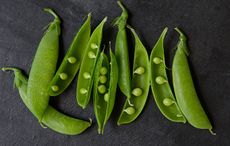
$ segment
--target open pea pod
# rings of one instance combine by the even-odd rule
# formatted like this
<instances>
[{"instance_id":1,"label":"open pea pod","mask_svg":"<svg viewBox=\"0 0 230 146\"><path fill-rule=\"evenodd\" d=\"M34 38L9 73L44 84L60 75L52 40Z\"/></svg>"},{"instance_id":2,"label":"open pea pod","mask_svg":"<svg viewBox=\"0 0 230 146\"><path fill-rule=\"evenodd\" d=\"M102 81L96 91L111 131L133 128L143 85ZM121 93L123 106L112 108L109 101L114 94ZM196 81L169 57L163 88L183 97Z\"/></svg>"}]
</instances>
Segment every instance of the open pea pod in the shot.
<instances>
[{"instance_id":1,"label":"open pea pod","mask_svg":"<svg viewBox=\"0 0 230 146\"><path fill-rule=\"evenodd\" d=\"M45 111L41 120L41 124L43 124L50 128L51 129L59 133L69 135L76 135L81 133L91 126L92 122L90 119L90 122L74 118L68 116L59 112L55 109L52 107L48 105L46 110ZM33 113L33 104L31 104L32 97L31 99L28 95L27 97L27 92L28 80L26 76L22 73L20 69L14 68L2 68L3 71L10 70L14 71L15 78L14 79L14 83L18 90L21 98L24 103L29 110Z\"/></svg>"},{"instance_id":2,"label":"open pea pod","mask_svg":"<svg viewBox=\"0 0 230 146\"><path fill-rule=\"evenodd\" d=\"M78 71L82 60L88 43L90 36L90 26L91 14L88 14L88 18L87 19L78 32L74 38L61 64L51 82L48 88L48 92L50 96L56 96L62 93L69 85L74 78L77 72Z\"/></svg>"},{"instance_id":3,"label":"open pea pod","mask_svg":"<svg viewBox=\"0 0 230 146\"><path fill-rule=\"evenodd\" d=\"M173 80L173 85L177 101L180 108L189 123L196 128L201 129L208 129L212 134L216 134L212 132L212 126L200 102L195 89L191 74L187 58L188 54L189 56L186 39L187 40L186 36L182 33L182 31L177 28L174 29L179 33L179 41L177 46L177 50L173 60L172 72Z\"/></svg>"},{"instance_id":4,"label":"open pea pod","mask_svg":"<svg viewBox=\"0 0 230 146\"><path fill-rule=\"evenodd\" d=\"M101 53L96 66L95 70L94 89L94 110L98 125L98 132L99 134L103 134L104 128L112 112L114 106L116 93L117 84L118 78L118 74L116 58L115 57L111 50L110 51L110 64L108 58L104 53L104 52Z\"/></svg>"},{"instance_id":5,"label":"open pea pod","mask_svg":"<svg viewBox=\"0 0 230 146\"><path fill-rule=\"evenodd\" d=\"M130 27L128 27L132 32L135 39L135 45L134 58L133 67L132 86L132 94L131 98L126 100L125 104L119 118L117 123L118 125L125 124L129 123L135 120L139 115L143 109L147 100L149 90L150 82L150 77L149 73L150 73L149 65L149 61L148 54L145 48L134 30ZM132 104L133 105L130 105L129 101L129 99Z\"/></svg>"},{"instance_id":6,"label":"open pea pod","mask_svg":"<svg viewBox=\"0 0 230 146\"><path fill-rule=\"evenodd\" d=\"M186 120L181 111L177 103L170 86L168 80L166 70L165 60L164 51L164 39L167 32L168 28L165 28L162 33L159 39L153 49L150 56L150 60L151 80L151 86L154 99L159 109L164 116L171 121L176 122L181 122L185 123L187 121Z\"/></svg>"},{"instance_id":7,"label":"open pea pod","mask_svg":"<svg viewBox=\"0 0 230 146\"><path fill-rule=\"evenodd\" d=\"M84 57L83 57L79 73L78 78L76 94L76 97L78 105L82 107L84 109L87 105L90 99L92 87L93 85L94 73L95 67L98 57L100 53L100 48L102 37L103 31L103 27L106 21L107 21L107 17L106 16L93 32L88 43L88 45L85 51Z\"/></svg>"}]
</instances>

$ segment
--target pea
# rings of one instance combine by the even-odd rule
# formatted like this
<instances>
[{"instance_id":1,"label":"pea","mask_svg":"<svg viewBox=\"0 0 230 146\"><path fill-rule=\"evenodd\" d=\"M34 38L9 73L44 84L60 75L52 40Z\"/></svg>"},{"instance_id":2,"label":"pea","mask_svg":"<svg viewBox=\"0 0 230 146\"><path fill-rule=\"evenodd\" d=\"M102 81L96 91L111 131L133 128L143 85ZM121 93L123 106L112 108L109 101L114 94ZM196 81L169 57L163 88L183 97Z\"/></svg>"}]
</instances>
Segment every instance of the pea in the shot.
<instances>
[{"instance_id":1,"label":"pea","mask_svg":"<svg viewBox=\"0 0 230 146\"><path fill-rule=\"evenodd\" d=\"M117 123L118 125L131 123L133 121L140 115L146 103L148 96L150 81L149 59L148 54L145 47L144 46L133 28L130 27L132 26L127 26L131 31L134 37L135 41L134 57L133 64L133 71L134 75L133 75L131 87L136 87L131 91L132 95L130 99L127 98L124 106ZM139 74L137 75L134 74Z\"/></svg>"},{"instance_id":2,"label":"pea","mask_svg":"<svg viewBox=\"0 0 230 146\"><path fill-rule=\"evenodd\" d=\"M93 32L88 42L88 44L86 48L85 49L85 54L82 60L79 73L77 84L76 95L77 102L79 106L80 106L84 109L87 106L90 99L91 92L93 84L94 78L94 72L95 68L98 58L100 50L101 40L102 40L103 28L104 25L107 20L107 17L102 20L102 21L96 28ZM87 93L88 94L83 94L79 91L83 88L84 89L86 89ZM86 74L87 73L89 75L86 75ZM89 76L90 74L90 79Z\"/></svg>"},{"instance_id":3,"label":"pea","mask_svg":"<svg viewBox=\"0 0 230 146\"><path fill-rule=\"evenodd\" d=\"M68 77L69 76L65 73L62 73L59 75L62 80L66 80Z\"/></svg>"},{"instance_id":4,"label":"pea","mask_svg":"<svg viewBox=\"0 0 230 146\"><path fill-rule=\"evenodd\" d=\"M151 87L154 99L157 105L157 106L162 114L164 116L171 121L176 122L180 122L185 123L186 121L185 116L177 117L177 115L182 115L182 113L177 103L172 101L176 101L171 88L169 84L164 83L168 82L165 64L164 45L164 39L169 28L165 28L159 38L157 42L151 51L150 60L153 60L150 62L151 78ZM164 86L160 85L164 84Z\"/></svg>"},{"instance_id":5,"label":"pea","mask_svg":"<svg viewBox=\"0 0 230 146\"><path fill-rule=\"evenodd\" d=\"M99 77L100 84L101 83L103 84L107 82L107 77L103 75Z\"/></svg>"},{"instance_id":6,"label":"pea","mask_svg":"<svg viewBox=\"0 0 230 146\"><path fill-rule=\"evenodd\" d=\"M182 31L177 28L174 29L179 33L179 41L177 46L177 50L173 60L172 72L173 80L173 85L176 97L178 104L182 111L184 116L185 116L189 123L196 128L201 129L208 129L212 134L216 134L212 132L212 126L204 110L201 105L195 89L190 71L188 62L187 57L189 53L188 52L187 44L186 40L187 40L186 36L182 33Z\"/></svg>"},{"instance_id":7,"label":"pea","mask_svg":"<svg viewBox=\"0 0 230 146\"><path fill-rule=\"evenodd\" d=\"M77 73L80 67L80 65L82 61L90 36L91 31L90 26L91 18L91 14L88 14L88 17L84 23L76 34L71 43L66 54L59 67L55 75L50 83L50 86L57 85L59 88L59 90L55 92L49 87L48 90L49 88L48 92L50 96L55 96L59 95L65 91L65 90L70 84L73 80ZM64 73L69 76L66 78L65 74L62 78L62 76L58 77L63 73Z\"/></svg>"},{"instance_id":8,"label":"pea","mask_svg":"<svg viewBox=\"0 0 230 146\"><path fill-rule=\"evenodd\" d=\"M54 85L52 86L51 87L54 92L56 92L60 89L59 88L57 85Z\"/></svg>"},{"instance_id":9,"label":"pea","mask_svg":"<svg viewBox=\"0 0 230 146\"><path fill-rule=\"evenodd\" d=\"M99 93L104 94L106 91L106 86L105 85L102 85L98 86L98 89Z\"/></svg>"},{"instance_id":10,"label":"pea","mask_svg":"<svg viewBox=\"0 0 230 146\"><path fill-rule=\"evenodd\" d=\"M101 67L100 72L101 75L106 75L108 71L106 67Z\"/></svg>"}]
</instances>

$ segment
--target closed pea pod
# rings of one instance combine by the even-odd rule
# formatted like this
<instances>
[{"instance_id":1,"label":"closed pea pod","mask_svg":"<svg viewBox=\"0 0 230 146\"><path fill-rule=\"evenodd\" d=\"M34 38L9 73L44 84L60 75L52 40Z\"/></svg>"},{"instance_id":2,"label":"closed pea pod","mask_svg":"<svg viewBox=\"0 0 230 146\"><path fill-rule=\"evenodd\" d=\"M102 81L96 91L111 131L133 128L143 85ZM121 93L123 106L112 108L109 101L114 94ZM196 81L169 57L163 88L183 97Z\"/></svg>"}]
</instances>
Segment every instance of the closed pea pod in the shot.
<instances>
[{"instance_id":1,"label":"closed pea pod","mask_svg":"<svg viewBox=\"0 0 230 146\"><path fill-rule=\"evenodd\" d=\"M186 120L177 104L174 96L170 86L168 82L165 64L164 47L164 39L167 32L168 28L165 28L156 44L153 49L150 56L151 84L152 92L154 96L154 99L159 109L164 116L168 119L174 122L181 122L185 123L187 121Z\"/></svg>"},{"instance_id":2,"label":"closed pea pod","mask_svg":"<svg viewBox=\"0 0 230 146\"><path fill-rule=\"evenodd\" d=\"M88 14L88 18L87 19L80 29L79 31L74 38L69 48L67 53L64 58L61 64L51 82L49 86L48 91L50 96L56 96L62 93L69 85L75 76L77 72L78 71L88 43L90 36L90 26L91 14Z\"/></svg>"},{"instance_id":3,"label":"closed pea pod","mask_svg":"<svg viewBox=\"0 0 230 146\"><path fill-rule=\"evenodd\" d=\"M118 85L122 93L129 99L131 98L131 78L130 73L129 58L128 47L126 31L126 23L128 18L128 14L127 11L121 3L119 0L117 3L121 8L123 12L122 12L121 16L115 19L115 25L119 26L118 27L118 32L116 38L115 50L115 54L117 61L119 73L118 81Z\"/></svg>"},{"instance_id":4,"label":"closed pea pod","mask_svg":"<svg viewBox=\"0 0 230 146\"><path fill-rule=\"evenodd\" d=\"M54 21L50 23L48 28L39 44L38 48L33 61L28 81L28 85L27 94L31 100L31 106L33 114L37 117L40 122L44 112L48 105L49 99L49 95L47 91L49 84L52 79L55 72L57 60L58 58L59 38L60 32L60 20L56 14L50 9L43 9L46 11L50 13L55 17Z\"/></svg>"},{"instance_id":5,"label":"closed pea pod","mask_svg":"<svg viewBox=\"0 0 230 146\"><path fill-rule=\"evenodd\" d=\"M96 66L95 70L94 89L94 110L98 125L98 132L99 134L103 134L104 128L106 124L106 123L110 116L114 106L115 100L116 90L118 78L118 71L116 59L114 55L110 49L110 62L109 64L109 60L107 57L104 53L104 52L101 53ZM101 68L106 68L108 71L108 73L104 74L108 79L106 83L101 83L100 80L101 73ZM106 89L106 93L99 93L101 92L97 90L99 86L100 86L103 85L107 87Z\"/></svg>"},{"instance_id":6,"label":"closed pea pod","mask_svg":"<svg viewBox=\"0 0 230 146\"><path fill-rule=\"evenodd\" d=\"M117 123L119 125L123 124L127 124L135 120L139 115L143 109L147 100L149 90L150 82L150 77L149 73L150 73L149 65L149 61L148 54L145 48L138 37L135 31L135 30L130 27L128 27L132 32L135 39L135 45L134 58L133 67L132 86L132 95L130 99L130 102L134 105L132 106L130 105L128 99L126 101Z\"/></svg>"},{"instance_id":7,"label":"closed pea pod","mask_svg":"<svg viewBox=\"0 0 230 146\"><path fill-rule=\"evenodd\" d=\"M52 107L48 105L48 106L43 115L41 122L43 124L55 131L62 134L70 135L74 135L79 134L86 130L87 128L91 126L91 121L89 122L74 118L70 117L59 112L55 109ZM26 76L22 73L20 69L14 68L2 68L2 70L7 71L5 70L10 70L14 71L15 79L14 77L14 82L19 92L21 98L24 103L29 110L33 113L32 109L33 110L31 102L32 99L28 96L27 95L27 90L28 80Z\"/></svg>"},{"instance_id":8,"label":"closed pea pod","mask_svg":"<svg viewBox=\"0 0 230 146\"><path fill-rule=\"evenodd\" d=\"M84 109L87 105L89 101L91 93L91 91L93 83L94 71L98 56L99 52L100 52L100 48L102 37L104 23L107 21L107 17L102 20L102 21L97 27L92 34L89 41L83 58L82 61L78 77L76 98L77 100L78 105L79 105Z\"/></svg>"},{"instance_id":9,"label":"closed pea pod","mask_svg":"<svg viewBox=\"0 0 230 146\"><path fill-rule=\"evenodd\" d=\"M173 60L172 72L173 78L173 84L176 97L178 104L181 109L181 110L189 123L196 128L201 129L208 129L212 134L216 134L212 132L212 126L205 112L200 103L199 99L195 90L190 70L187 58L188 53L187 46L186 38L184 34L177 28L174 29L180 34L180 35L176 53Z\"/></svg>"}]
</instances>

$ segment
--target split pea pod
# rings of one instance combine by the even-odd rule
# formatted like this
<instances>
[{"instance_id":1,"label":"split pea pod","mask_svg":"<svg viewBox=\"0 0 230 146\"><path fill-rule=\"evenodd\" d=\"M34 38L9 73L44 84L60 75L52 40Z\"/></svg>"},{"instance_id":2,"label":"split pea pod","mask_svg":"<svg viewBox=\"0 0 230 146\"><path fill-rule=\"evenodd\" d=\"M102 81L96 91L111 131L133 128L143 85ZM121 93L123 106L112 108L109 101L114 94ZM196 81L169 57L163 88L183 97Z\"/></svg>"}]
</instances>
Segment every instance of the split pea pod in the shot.
<instances>
[{"instance_id":1,"label":"split pea pod","mask_svg":"<svg viewBox=\"0 0 230 146\"><path fill-rule=\"evenodd\" d=\"M75 76L77 72L78 71L86 48L90 37L90 26L91 14L88 14L88 18L87 19L78 32L73 40L73 41L70 46L67 53L64 58L61 64L51 82L49 86L48 91L50 96L56 96L62 93L69 85Z\"/></svg>"},{"instance_id":2,"label":"split pea pod","mask_svg":"<svg viewBox=\"0 0 230 146\"><path fill-rule=\"evenodd\" d=\"M176 53L174 57L172 69L173 80L173 84L176 97L178 104L181 109L181 110L189 123L196 128L201 129L207 129L213 134L212 130L212 126L203 108L202 107L196 92L193 82L189 66L187 58L188 54L187 44L186 39L187 39L185 35L177 28L174 29L179 33L179 40Z\"/></svg>"},{"instance_id":3,"label":"split pea pod","mask_svg":"<svg viewBox=\"0 0 230 146\"><path fill-rule=\"evenodd\" d=\"M123 12L122 12L121 16L115 19L116 20L114 24L118 26L118 32L116 37L115 50L115 54L117 61L119 73L118 81L118 85L122 93L129 99L131 98L131 79L129 63L129 58L128 47L126 29L126 24L128 17L128 13L127 11L121 3L122 2L118 1L118 4L121 8Z\"/></svg>"},{"instance_id":4,"label":"split pea pod","mask_svg":"<svg viewBox=\"0 0 230 146\"><path fill-rule=\"evenodd\" d=\"M186 120L181 111L174 96L168 81L167 76L166 69L164 51L164 39L167 32L168 28L165 28L156 44L153 49L150 56L150 62L151 78L151 82L152 92L154 96L154 99L158 107L163 115L168 119L174 122L181 122L185 123L187 121Z\"/></svg>"},{"instance_id":5,"label":"split pea pod","mask_svg":"<svg viewBox=\"0 0 230 146\"><path fill-rule=\"evenodd\" d=\"M94 90L94 110L97 121L98 127L98 132L99 134L103 134L104 128L112 112L114 106L117 86L118 76L117 64L115 56L110 49L110 64L108 57L102 52L99 57L97 63L95 70ZM107 72L103 71L107 70Z\"/></svg>"},{"instance_id":6,"label":"split pea pod","mask_svg":"<svg viewBox=\"0 0 230 146\"><path fill-rule=\"evenodd\" d=\"M105 17L102 21L97 27L92 34L88 43L88 45L85 51L84 57L83 57L78 77L76 98L77 100L78 105L79 105L84 109L87 105L90 99L91 92L93 84L94 76L94 71L97 60L99 55L101 42L102 38L103 31L103 27L106 21L107 21L107 17Z\"/></svg>"},{"instance_id":7,"label":"split pea pod","mask_svg":"<svg viewBox=\"0 0 230 146\"><path fill-rule=\"evenodd\" d=\"M60 20L56 14L50 9L44 9L45 11L50 13L55 17L54 21L50 23L41 41L40 42L32 64L28 81L28 85L27 94L30 99L31 97L31 106L33 114L37 117L39 121L41 121L43 114L46 109L48 105L49 99L49 95L47 90L50 82L52 79L55 72L57 60L58 58L59 40L60 30Z\"/></svg>"},{"instance_id":8,"label":"split pea pod","mask_svg":"<svg viewBox=\"0 0 230 146\"><path fill-rule=\"evenodd\" d=\"M133 35L135 39L135 46L134 57L133 66L132 85L132 94L131 98L126 100L125 104L118 120L117 124L119 125L123 124L127 124L135 120L139 115L143 109L147 100L149 90L150 82L150 78L149 59L148 54L145 48L140 40L137 35L134 29L128 26L128 27L132 32ZM130 100L130 102L134 105L130 105L128 100Z\"/></svg>"},{"instance_id":9,"label":"split pea pod","mask_svg":"<svg viewBox=\"0 0 230 146\"><path fill-rule=\"evenodd\" d=\"M79 134L86 130L87 128L91 126L92 122L85 121L78 119L70 117L59 112L57 110L50 106L48 106L44 113L42 118L41 123L45 125L51 129L59 133L69 135L74 135ZM29 110L33 113L33 109L31 102L32 99L28 96L27 95L27 90L28 80L26 76L22 73L20 69L14 68L2 68L3 71L10 70L14 71L15 78L14 79L14 83L18 90L21 98L24 103Z\"/></svg>"}]
</instances>

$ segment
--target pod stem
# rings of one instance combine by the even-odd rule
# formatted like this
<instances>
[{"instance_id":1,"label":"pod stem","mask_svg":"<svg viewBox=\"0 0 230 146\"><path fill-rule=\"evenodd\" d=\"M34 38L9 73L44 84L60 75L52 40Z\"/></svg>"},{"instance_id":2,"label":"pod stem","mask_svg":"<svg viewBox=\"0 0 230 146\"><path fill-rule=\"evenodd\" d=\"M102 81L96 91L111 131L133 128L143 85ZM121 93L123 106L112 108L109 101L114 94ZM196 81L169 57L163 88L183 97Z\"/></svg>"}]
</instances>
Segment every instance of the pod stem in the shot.
<instances>
[{"instance_id":1,"label":"pod stem","mask_svg":"<svg viewBox=\"0 0 230 146\"><path fill-rule=\"evenodd\" d=\"M209 131L212 135L216 135L216 133L211 130L213 129L209 129Z\"/></svg>"},{"instance_id":2,"label":"pod stem","mask_svg":"<svg viewBox=\"0 0 230 146\"><path fill-rule=\"evenodd\" d=\"M189 53L186 42L187 38L184 34L180 29L176 27L177 28L173 28L179 33L180 37L179 35L179 41L177 47L182 49L188 57Z\"/></svg>"},{"instance_id":3,"label":"pod stem","mask_svg":"<svg viewBox=\"0 0 230 146\"><path fill-rule=\"evenodd\" d=\"M122 1L117 1L117 3L122 10L122 12L123 10L122 15L127 15L127 11L121 2Z\"/></svg>"},{"instance_id":4,"label":"pod stem","mask_svg":"<svg viewBox=\"0 0 230 146\"><path fill-rule=\"evenodd\" d=\"M49 13L54 16L55 20L55 21L60 22L60 18L58 16L52 9L48 8L44 8L44 11Z\"/></svg>"},{"instance_id":5,"label":"pod stem","mask_svg":"<svg viewBox=\"0 0 230 146\"><path fill-rule=\"evenodd\" d=\"M4 71L17 71L18 69L17 68L9 67L2 67L1 70Z\"/></svg>"}]
</instances>

